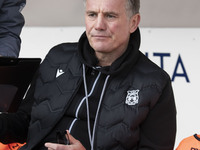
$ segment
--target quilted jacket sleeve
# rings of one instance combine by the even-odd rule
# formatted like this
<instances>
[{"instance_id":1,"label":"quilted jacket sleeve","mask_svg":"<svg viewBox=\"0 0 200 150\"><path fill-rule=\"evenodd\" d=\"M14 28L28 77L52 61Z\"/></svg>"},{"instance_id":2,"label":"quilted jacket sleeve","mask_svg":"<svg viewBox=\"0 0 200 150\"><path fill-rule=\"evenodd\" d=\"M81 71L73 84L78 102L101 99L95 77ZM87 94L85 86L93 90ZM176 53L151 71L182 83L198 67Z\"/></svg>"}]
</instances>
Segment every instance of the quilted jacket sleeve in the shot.
<instances>
[{"instance_id":1,"label":"quilted jacket sleeve","mask_svg":"<svg viewBox=\"0 0 200 150\"><path fill-rule=\"evenodd\" d=\"M147 118L144 122L141 127L141 138L138 150L147 150L151 149L158 150L173 150L176 133L176 110L173 92L172 90L171 81L169 80L166 85L162 91L162 93L157 103L156 104L150 111Z\"/></svg>"}]
</instances>

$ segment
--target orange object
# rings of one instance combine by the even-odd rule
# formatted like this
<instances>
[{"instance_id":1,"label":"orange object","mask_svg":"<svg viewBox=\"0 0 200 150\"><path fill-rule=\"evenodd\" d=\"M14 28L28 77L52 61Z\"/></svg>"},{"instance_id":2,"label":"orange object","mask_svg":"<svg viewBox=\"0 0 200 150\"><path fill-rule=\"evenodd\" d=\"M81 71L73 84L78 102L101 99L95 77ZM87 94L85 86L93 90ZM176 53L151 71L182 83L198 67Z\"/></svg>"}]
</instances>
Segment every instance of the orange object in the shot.
<instances>
[{"instance_id":1,"label":"orange object","mask_svg":"<svg viewBox=\"0 0 200 150\"><path fill-rule=\"evenodd\" d=\"M179 144L176 150L200 150L200 135L195 134L195 135L188 137L182 140Z\"/></svg>"},{"instance_id":2,"label":"orange object","mask_svg":"<svg viewBox=\"0 0 200 150\"><path fill-rule=\"evenodd\" d=\"M21 148L25 143L24 144L16 143L4 144L0 143L0 150L19 150L19 148Z\"/></svg>"}]
</instances>

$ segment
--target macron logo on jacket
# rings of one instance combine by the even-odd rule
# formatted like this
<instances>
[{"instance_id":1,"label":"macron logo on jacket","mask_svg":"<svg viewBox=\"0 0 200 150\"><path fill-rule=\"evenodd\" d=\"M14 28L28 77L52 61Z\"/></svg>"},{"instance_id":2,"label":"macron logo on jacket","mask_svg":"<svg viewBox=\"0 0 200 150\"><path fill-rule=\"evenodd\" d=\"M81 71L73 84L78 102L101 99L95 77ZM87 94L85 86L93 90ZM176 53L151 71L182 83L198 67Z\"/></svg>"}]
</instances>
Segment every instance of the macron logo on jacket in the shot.
<instances>
[{"instance_id":1,"label":"macron logo on jacket","mask_svg":"<svg viewBox=\"0 0 200 150\"><path fill-rule=\"evenodd\" d=\"M65 72L61 69L57 69L56 78L57 78Z\"/></svg>"}]
</instances>

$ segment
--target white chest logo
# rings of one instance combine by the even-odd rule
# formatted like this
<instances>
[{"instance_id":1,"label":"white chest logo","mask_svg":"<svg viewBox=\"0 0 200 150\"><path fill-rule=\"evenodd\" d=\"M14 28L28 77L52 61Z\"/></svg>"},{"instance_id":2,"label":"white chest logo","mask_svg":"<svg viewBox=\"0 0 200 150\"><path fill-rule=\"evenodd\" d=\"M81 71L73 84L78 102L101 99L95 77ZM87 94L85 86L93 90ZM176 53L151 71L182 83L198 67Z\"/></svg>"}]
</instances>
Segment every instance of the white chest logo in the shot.
<instances>
[{"instance_id":1,"label":"white chest logo","mask_svg":"<svg viewBox=\"0 0 200 150\"><path fill-rule=\"evenodd\" d=\"M65 72L61 69L57 69L56 78L63 74Z\"/></svg>"},{"instance_id":2,"label":"white chest logo","mask_svg":"<svg viewBox=\"0 0 200 150\"><path fill-rule=\"evenodd\" d=\"M139 90L129 90L131 91L127 91L126 102L124 102L128 105L134 105L138 104L139 96L138 97Z\"/></svg>"}]
</instances>

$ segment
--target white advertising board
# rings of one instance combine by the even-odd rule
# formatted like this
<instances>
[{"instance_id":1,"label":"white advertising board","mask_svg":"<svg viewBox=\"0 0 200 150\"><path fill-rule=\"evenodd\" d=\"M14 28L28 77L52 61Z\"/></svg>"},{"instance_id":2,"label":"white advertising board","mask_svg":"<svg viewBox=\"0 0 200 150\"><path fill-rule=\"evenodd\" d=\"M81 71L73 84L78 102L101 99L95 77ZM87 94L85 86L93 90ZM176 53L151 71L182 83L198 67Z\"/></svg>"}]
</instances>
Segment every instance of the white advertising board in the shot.
<instances>
[{"instance_id":1,"label":"white advertising board","mask_svg":"<svg viewBox=\"0 0 200 150\"><path fill-rule=\"evenodd\" d=\"M177 135L175 147L177 147L178 143L184 138L192 135L196 133L200 135L200 120L197 115L200 114L200 99L198 94L199 90L200 80L199 81L200 73L199 67L200 63L200 28L141 28L141 46L140 50L148 56L149 58L166 71L167 71L171 78L176 102L177 112ZM39 57L44 58L47 53L49 49L58 44L65 42L70 42L77 41L84 30L84 27L25 27L22 32L21 36L22 40L22 45L21 50L20 57Z\"/></svg>"}]
</instances>

